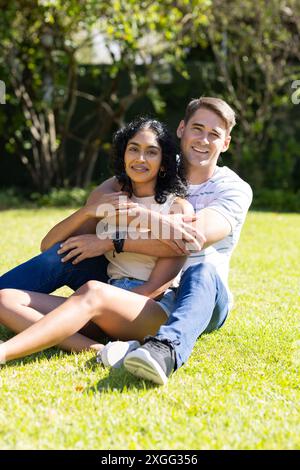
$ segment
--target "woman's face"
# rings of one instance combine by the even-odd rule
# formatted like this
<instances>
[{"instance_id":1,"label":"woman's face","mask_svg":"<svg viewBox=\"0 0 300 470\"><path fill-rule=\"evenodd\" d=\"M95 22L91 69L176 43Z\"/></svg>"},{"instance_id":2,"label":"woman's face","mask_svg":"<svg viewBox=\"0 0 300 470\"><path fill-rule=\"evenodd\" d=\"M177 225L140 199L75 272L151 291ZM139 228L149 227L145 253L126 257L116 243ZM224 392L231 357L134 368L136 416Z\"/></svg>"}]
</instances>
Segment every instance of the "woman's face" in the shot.
<instances>
[{"instance_id":1,"label":"woman's face","mask_svg":"<svg viewBox=\"0 0 300 470\"><path fill-rule=\"evenodd\" d=\"M128 142L126 147L124 159L125 163L125 169L128 176L134 183L148 183L153 182L155 187L155 185L158 173L161 167L162 155L162 151L157 139L156 134L150 129L142 129L135 134Z\"/></svg>"}]
</instances>

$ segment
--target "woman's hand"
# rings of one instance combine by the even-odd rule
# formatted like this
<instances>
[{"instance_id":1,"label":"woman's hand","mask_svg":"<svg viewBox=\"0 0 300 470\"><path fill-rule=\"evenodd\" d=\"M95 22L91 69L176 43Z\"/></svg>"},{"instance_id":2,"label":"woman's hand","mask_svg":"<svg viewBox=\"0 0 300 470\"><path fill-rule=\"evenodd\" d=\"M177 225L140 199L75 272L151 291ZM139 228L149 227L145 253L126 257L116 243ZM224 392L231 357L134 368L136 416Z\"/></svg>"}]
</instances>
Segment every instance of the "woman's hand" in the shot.
<instances>
[{"instance_id":1,"label":"woman's hand","mask_svg":"<svg viewBox=\"0 0 300 470\"><path fill-rule=\"evenodd\" d=\"M63 262L69 261L73 258L72 264L77 264L83 260L87 258L91 258L99 256L113 249L112 240L108 238L101 240L94 234L88 234L84 235L80 235L73 237L71 237L61 244L60 249L56 252L59 254L68 253L60 260Z\"/></svg>"},{"instance_id":2,"label":"woman's hand","mask_svg":"<svg viewBox=\"0 0 300 470\"><path fill-rule=\"evenodd\" d=\"M122 192L114 192L116 193L105 194L101 195L96 203L91 204L87 204L84 209L88 217L93 218L100 218L109 217L116 214L118 211L125 210L133 208L137 206L137 204L133 203L128 197L126 193Z\"/></svg>"}]
</instances>

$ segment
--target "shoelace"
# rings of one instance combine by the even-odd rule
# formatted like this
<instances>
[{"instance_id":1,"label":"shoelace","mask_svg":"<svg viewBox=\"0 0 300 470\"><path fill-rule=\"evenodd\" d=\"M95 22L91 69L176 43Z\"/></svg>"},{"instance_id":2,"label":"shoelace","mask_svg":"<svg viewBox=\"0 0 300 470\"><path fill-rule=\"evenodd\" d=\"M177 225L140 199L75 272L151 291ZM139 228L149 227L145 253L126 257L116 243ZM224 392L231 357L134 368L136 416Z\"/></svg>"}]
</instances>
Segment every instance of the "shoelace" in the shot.
<instances>
[{"instance_id":1,"label":"shoelace","mask_svg":"<svg viewBox=\"0 0 300 470\"><path fill-rule=\"evenodd\" d=\"M151 345L153 346L154 350L161 351L162 349L169 353L170 353L170 349L173 350L175 345L179 345L179 341L177 340L173 341L166 339L160 340L154 337L146 337L145 340L145 344L147 344L151 339Z\"/></svg>"}]
</instances>

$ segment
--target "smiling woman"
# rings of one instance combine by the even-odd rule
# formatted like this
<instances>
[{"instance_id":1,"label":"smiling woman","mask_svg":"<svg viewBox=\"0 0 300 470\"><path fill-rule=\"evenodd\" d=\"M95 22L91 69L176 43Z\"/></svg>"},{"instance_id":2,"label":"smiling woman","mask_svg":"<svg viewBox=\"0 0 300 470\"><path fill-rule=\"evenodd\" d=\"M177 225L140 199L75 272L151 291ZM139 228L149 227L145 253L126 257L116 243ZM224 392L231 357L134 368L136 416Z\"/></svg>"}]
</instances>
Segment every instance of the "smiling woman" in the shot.
<instances>
[{"instance_id":1,"label":"smiling woman","mask_svg":"<svg viewBox=\"0 0 300 470\"><path fill-rule=\"evenodd\" d=\"M162 165L161 167L162 157L162 152L160 147L157 143L156 135L149 129L143 129L136 134L128 143L126 149L124 159L125 168L127 176L131 179L132 186L134 194L139 197L145 197L153 195L155 192L156 179L159 171L165 171Z\"/></svg>"},{"instance_id":2,"label":"smiling woman","mask_svg":"<svg viewBox=\"0 0 300 470\"><path fill-rule=\"evenodd\" d=\"M155 201L158 203L165 203L168 194L172 193L180 197L185 197L187 184L182 160L176 162L177 147L175 142L165 125L156 120L145 117L140 117L121 129L116 133L113 141L114 163L115 174L121 186L122 191L126 192L131 196L134 191L134 185L137 184L140 192L142 186L137 183L146 183L147 187L144 195L154 194ZM154 175L156 180L154 185Z\"/></svg>"},{"instance_id":3,"label":"smiling woman","mask_svg":"<svg viewBox=\"0 0 300 470\"><path fill-rule=\"evenodd\" d=\"M184 257L160 257L137 253L123 252L124 236L130 233L129 227L125 224L125 235L120 238L120 220L115 217L117 221L114 225L107 220L108 229L109 248L104 252L108 262L107 270L108 284L94 280L84 283L68 300L45 294L5 289L0 294L0 322L17 332L23 332L0 346L0 361L4 362L59 344L64 349L77 351L92 348L99 352L98 357L105 365L120 366L125 355L133 346L138 347L141 340L148 335L154 334L165 321L172 310L175 299L173 281L181 269L185 261ZM62 261L66 263L81 256L80 237L72 236L83 222L108 219L103 208L109 205L118 215L136 205L148 214L156 213L166 215L172 213L193 214L193 208L189 203L177 196L186 196L187 186L182 166L177 164L176 147L172 137L165 126L158 121L142 117L132 122L117 132L114 138L114 148L116 176L121 185L121 192L105 195L101 202L88 204L53 228L51 239L56 241L67 240L60 245L59 254L64 253ZM134 341L116 341L105 346L77 333L91 321L108 335L115 338ZM134 226L134 231L139 237L144 229L139 224ZM97 240L96 235L88 234L88 246L93 244L92 237Z\"/></svg>"}]
</instances>

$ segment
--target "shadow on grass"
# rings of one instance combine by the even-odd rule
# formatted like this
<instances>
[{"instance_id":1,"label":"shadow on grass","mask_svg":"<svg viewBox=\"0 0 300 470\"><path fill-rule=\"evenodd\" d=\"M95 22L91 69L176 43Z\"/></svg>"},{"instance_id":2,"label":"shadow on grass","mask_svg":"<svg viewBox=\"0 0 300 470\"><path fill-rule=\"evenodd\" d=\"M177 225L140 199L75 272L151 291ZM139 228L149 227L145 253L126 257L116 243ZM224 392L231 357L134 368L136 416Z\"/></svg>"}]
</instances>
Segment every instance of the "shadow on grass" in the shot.
<instances>
[{"instance_id":1,"label":"shadow on grass","mask_svg":"<svg viewBox=\"0 0 300 470\"><path fill-rule=\"evenodd\" d=\"M12 360L6 363L3 367L11 368L12 367L21 366L34 363L40 363L44 360L50 361L53 358L59 358L62 354L68 354L67 352L63 352L60 350L56 348L51 348L49 350L31 354L22 358Z\"/></svg>"},{"instance_id":2,"label":"shadow on grass","mask_svg":"<svg viewBox=\"0 0 300 470\"><path fill-rule=\"evenodd\" d=\"M109 393L117 391L121 393L130 390L147 390L157 388L157 385L149 381L143 380L135 377L126 371L123 367L119 369L109 368L111 369L104 369L102 365L98 364L94 356L85 362L83 368L86 372L87 369L93 372L102 371L108 371L108 375L98 381L97 385L84 389L85 393ZM62 356L73 354L55 347L29 355L28 356L10 361L3 366L11 369L13 367L24 366L28 364L38 364L46 360L57 359ZM0 338L2 341L6 341L15 335L4 327L0 326Z\"/></svg>"},{"instance_id":3,"label":"shadow on grass","mask_svg":"<svg viewBox=\"0 0 300 470\"><path fill-rule=\"evenodd\" d=\"M22 358L16 359L8 362L3 366L9 368L17 366L24 365L35 362L40 362L43 358L48 360L53 357L61 355L61 351L57 348L53 347L48 350L26 356ZM7 328L1 325L0 326L0 340L4 342L8 341L10 339L16 335L12 332Z\"/></svg>"},{"instance_id":4,"label":"shadow on grass","mask_svg":"<svg viewBox=\"0 0 300 470\"><path fill-rule=\"evenodd\" d=\"M104 378L98 381L97 385L90 387L85 390L86 393L95 393L126 392L130 390L144 390L153 389L157 388L157 385L149 381L145 381L141 379L136 378L131 374L126 371L125 368L122 367L118 369L111 368L109 369L104 369L109 371L108 375ZM86 362L85 367L94 371L100 368L104 370L103 366L102 366L96 362L95 357Z\"/></svg>"},{"instance_id":5,"label":"shadow on grass","mask_svg":"<svg viewBox=\"0 0 300 470\"><path fill-rule=\"evenodd\" d=\"M131 390L147 390L157 388L156 384L135 377L126 371L123 367L119 369L110 368L104 369L104 367L96 362L95 356L94 358L89 359L82 368L86 372L87 369L94 372L101 371L99 372L108 371L108 375L100 379L96 385L84 389L84 393L89 394L108 393L117 392L122 393ZM50 350L39 352L19 359L11 360L1 367L6 368L11 368L29 365L30 364L40 364L44 361L51 361L51 359L58 359L63 355L73 354L54 348L48 349Z\"/></svg>"}]
</instances>

